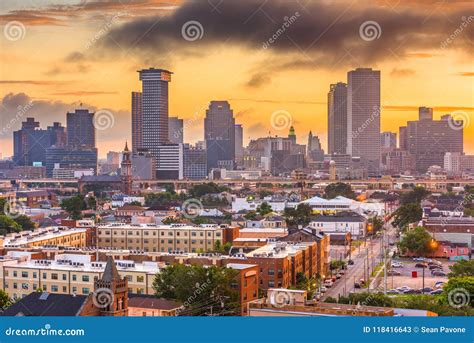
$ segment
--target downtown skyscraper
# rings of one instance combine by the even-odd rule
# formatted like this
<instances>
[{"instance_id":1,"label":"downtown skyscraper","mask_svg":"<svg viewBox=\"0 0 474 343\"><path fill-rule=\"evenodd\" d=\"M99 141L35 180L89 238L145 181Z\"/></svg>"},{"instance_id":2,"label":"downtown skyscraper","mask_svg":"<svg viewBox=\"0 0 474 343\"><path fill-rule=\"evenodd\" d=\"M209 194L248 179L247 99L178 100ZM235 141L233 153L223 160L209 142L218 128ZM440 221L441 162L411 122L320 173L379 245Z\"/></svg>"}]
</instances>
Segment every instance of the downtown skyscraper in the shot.
<instances>
[{"instance_id":1,"label":"downtown skyscraper","mask_svg":"<svg viewBox=\"0 0 474 343\"><path fill-rule=\"evenodd\" d=\"M142 141L142 92L132 92L131 99L131 106L132 128L132 150L135 154L141 147Z\"/></svg>"},{"instance_id":2,"label":"downtown skyscraper","mask_svg":"<svg viewBox=\"0 0 474 343\"><path fill-rule=\"evenodd\" d=\"M347 150L347 84L340 82L336 84L331 84L329 93L328 94L328 154L346 154Z\"/></svg>"},{"instance_id":3,"label":"downtown skyscraper","mask_svg":"<svg viewBox=\"0 0 474 343\"><path fill-rule=\"evenodd\" d=\"M380 168L381 147L380 144L380 86L380 71L374 70L370 68L358 68L348 73L347 100L347 114L348 118L347 135L347 153L355 157L360 157L363 164L368 170L369 174L375 175L379 174Z\"/></svg>"},{"instance_id":4,"label":"downtown skyscraper","mask_svg":"<svg viewBox=\"0 0 474 343\"><path fill-rule=\"evenodd\" d=\"M145 149L150 152L151 156L157 158L160 145L169 143L168 134L169 100L168 93L168 85L171 80L171 76L172 72L162 69L148 68L139 71L139 77L142 82L141 103L141 110L139 114L139 120L135 127L137 129L141 129L141 132L135 132L135 137L142 142L135 143L142 149ZM136 149L134 144L133 150Z\"/></svg>"},{"instance_id":5,"label":"downtown skyscraper","mask_svg":"<svg viewBox=\"0 0 474 343\"><path fill-rule=\"evenodd\" d=\"M227 101L211 101L204 121L204 137L206 141L208 164L208 169L215 168L233 169L235 160L235 120L233 115L233 111Z\"/></svg>"}]
</instances>

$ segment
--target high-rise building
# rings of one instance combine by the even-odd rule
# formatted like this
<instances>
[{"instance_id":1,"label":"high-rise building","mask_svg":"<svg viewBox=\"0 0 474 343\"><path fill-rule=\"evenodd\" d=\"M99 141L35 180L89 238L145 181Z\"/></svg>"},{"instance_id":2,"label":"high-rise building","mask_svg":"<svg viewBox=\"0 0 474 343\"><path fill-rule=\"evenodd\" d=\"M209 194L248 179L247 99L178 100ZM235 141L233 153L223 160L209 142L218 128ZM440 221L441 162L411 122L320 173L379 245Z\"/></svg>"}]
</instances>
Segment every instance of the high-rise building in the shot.
<instances>
[{"instance_id":1,"label":"high-rise building","mask_svg":"<svg viewBox=\"0 0 474 343\"><path fill-rule=\"evenodd\" d=\"M183 175L185 179L195 179L199 180L201 179L205 179L207 175L207 157L206 150L191 146L185 143L183 153L183 164L184 170Z\"/></svg>"},{"instance_id":2,"label":"high-rise building","mask_svg":"<svg viewBox=\"0 0 474 343\"><path fill-rule=\"evenodd\" d=\"M396 149L397 145L397 134L392 132L384 132L382 133L381 134L381 144L382 150L389 151Z\"/></svg>"},{"instance_id":3,"label":"high-rise building","mask_svg":"<svg viewBox=\"0 0 474 343\"><path fill-rule=\"evenodd\" d=\"M39 129L40 123L33 118L28 118L23 122L20 130L14 131L13 135L14 151L13 161L19 166L34 166L32 165L40 166L45 164L46 156L46 149L51 146L52 135L50 130Z\"/></svg>"},{"instance_id":4,"label":"high-rise building","mask_svg":"<svg viewBox=\"0 0 474 343\"><path fill-rule=\"evenodd\" d=\"M208 163L208 171L212 168L222 167L224 165L232 170L235 158L235 120L233 115L233 111L227 101L211 101L204 121L204 137L206 141Z\"/></svg>"},{"instance_id":5,"label":"high-rise building","mask_svg":"<svg viewBox=\"0 0 474 343\"><path fill-rule=\"evenodd\" d=\"M153 171L153 159L149 153L144 151L139 151L131 156L132 168L132 175L134 180L150 180L155 178L155 174Z\"/></svg>"},{"instance_id":6,"label":"high-rise building","mask_svg":"<svg viewBox=\"0 0 474 343\"><path fill-rule=\"evenodd\" d=\"M456 152L463 153L463 130L456 127L454 128L449 124L453 121L450 115L443 115L440 120L434 120L429 118L425 111L419 111L419 120L415 121L409 121L407 125L407 138L408 144L407 149L415 158L417 171L423 173L427 171L430 166L436 165L442 167L444 164L444 156L446 152Z\"/></svg>"},{"instance_id":7,"label":"high-rise building","mask_svg":"<svg viewBox=\"0 0 474 343\"><path fill-rule=\"evenodd\" d=\"M419 120L433 120L433 109L428 107L419 107Z\"/></svg>"},{"instance_id":8,"label":"high-rise building","mask_svg":"<svg viewBox=\"0 0 474 343\"><path fill-rule=\"evenodd\" d=\"M173 144L178 144L183 143L183 138L184 134L183 127L183 119L181 119L177 117L169 117L169 128L168 126L169 135L168 133L169 142Z\"/></svg>"},{"instance_id":9,"label":"high-rise building","mask_svg":"<svg viewBox=\"0 0 474 343\"><path fill-rule=\"evenodd\" d=\"M408 148L408 143L407 128L406 126L402 126L400 127L399 128L399 148L402 150L406 151Z\"/></svg>"},{"instance_id":10,"label":"high-rise building","mask_svg":"<svg viewBox=\"0 0 474 343\"><path fill-rule=\"evenodd\" d=\"M156 149L157 154L156 157L156 178L160 180L174 180L183 179L183 144L162 144L157 146Z\"/></svg>"},{"instance_id":11,"label":"high-rise building","mask_svg":"<svg viewBox=\"0 0 474 343\"><path fill-rule=\"evenodd\" d=\"M67 112L67 138L68 146L72 148L96 148L96 142L94 122L94 113L90 112L86 109L76 109L75 112Z\"/></svg>"},{"instance_id":12,"label":"high-rise building","mask_svg":"<svg viewBox=\"0 0 474 343\"><path fill-rule=\"evenodd\" d=\"M162 69L148 68L139 71L139 76L142 83L141 120L142 140L140 148L148 150L156 162L159 152L159 146L169 142L168 135L169 102L168 93L168 86L171 79L172 72Z\"/></svg>"},{"instance_id":13,"label":"high-rise building","mask_svg":"<svg viewBox=\"0 0 474 343\"><path fill-rule=\"evenodd\" d=\"M381 153L380 140L380 71L374 70L370 68L358 68L348 73L347 100L348 130L347 141L348 147L346 152L352 155L360 157L362 162L368 169L370 175L379 174L380 168L380 157Z\"/></svg>"},{"instance_id":14,"label":"high-rise building","mask_svg":"<svg viewBox=\"0 0 474 343\"><path fill-rule=\"evenodd\" d=\"M240 124L235 124L235 157L241 159L243 156L243 126Z\"/></svg>"},{"instance_id":15,"label":"high-rise building","mask_svg":"<svg viewBox=\"0 0 474 343\"><path fill-rule=\"evenodd\" d=\"M323 161L324 159L324 151L322 148L320 140L318 136L313 136L312 132L310 131L308 136L307 151L307 157L309 162Z\"/></svg>"},{"instance_id":16,"label":"high-rise building","mask_svg":"<svg viewBox=\"0 0 474 343\"><path fill-rule=\"evenodd\" d=\"M340 82L339 83L330 85L330 90L328 94L328 148L329 154L337 153L344 154L347 152L347 84Z\"/></svg>"},{"instance_id":17,"label":"high-rise building","mask_svg":"<svg viewBox=\"0 0 474 343\"><path fill-rule=\"evenodd\" d=\"M68 146L64 147L55 147L53 146L46 149L46 173L48 177L52 177L54 169L56 165L60 168L66 169L79 170L92 169L96 174L97 170L97 165L98 153L96 148L83 148L85 147L73 148Z\"/></svg>"},{"instance_id":18,"label":"high-rise building","mask_svg":"<svg viewBox=\"0 0 474 343\"><path fill-rule=\"evenodd\" d=\"M52 146L60 147L64 147L67 143L67 137L66 128L62 126L60 122L55 122L54 121L53 126L48 126L47 129L50 133L51 137L51 142L50 142Z\"/></svg>"},{"instance_id":19,"label":"high-rise building","mask_svg":"<svg viewBox=\"0 0 474 343\"><path fill-rule=\"evenodd\" d=\"M131 105L132 127L132 150L135 154L140 147L141 149L142 139L142 92L131 92Z\"/></svg>"}]
</instances>

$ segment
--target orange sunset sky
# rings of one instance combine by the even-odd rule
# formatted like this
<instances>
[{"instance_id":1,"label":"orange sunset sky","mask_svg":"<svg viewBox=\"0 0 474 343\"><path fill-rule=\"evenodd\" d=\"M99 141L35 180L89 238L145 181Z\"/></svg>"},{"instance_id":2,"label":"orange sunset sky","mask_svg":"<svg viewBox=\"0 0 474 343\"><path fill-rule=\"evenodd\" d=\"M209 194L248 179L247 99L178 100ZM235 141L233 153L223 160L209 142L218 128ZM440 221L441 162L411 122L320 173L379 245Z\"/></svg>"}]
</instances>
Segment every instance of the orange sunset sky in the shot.
<instances>
[{"instance_id":1,"label":"orange sunset sky","mask_svg":"<svg viewBox=\"0 0 474 343\"><path fill-rule=\"evenodd\" d=\"M170 115L185 118L185 141L194 142L203 138L203 116L210 100L229 100L237 122L244 125L244 141L271 133L275 135L287 135L287 130L278 131L270 125L271 114L281 109L290 113L300 142L304 144L309 130L320 137L325 150L327 146L327 94L330 84L347 80L347 71L357 67L371 67L382 71L382 131L398 131L398 127L417 118L418 106L434 107L435 118L453 111L465 121L464 138L465 153L474 154L474 94L473 79L474 15L471 1L410 1L406 0L354 1L337 1L205 0L201 1L115 0L100 1L74 0L2 0L0 7L0 102L0 152L3 157L12 155L12 131L18 129L23 118L34 116L44 128L55 120L65 124L66 112L82 105L95 110L106 109L114 114L114 127L97 132L99 153L102 157L110 150L119 151L130 137L130 92L141 90L137 70L150 67L165 68L174 73L170 85ZM368 40L361 38L360 27L367 21L376 22L380 29L378 37ZM202 28L196 39L184 39L182 28L189 21L198 22ZM272 44L263 45L286 23L290 23ZM19 107L31 103L32 107L18 118Z\"/></svg>"}]
</instances>

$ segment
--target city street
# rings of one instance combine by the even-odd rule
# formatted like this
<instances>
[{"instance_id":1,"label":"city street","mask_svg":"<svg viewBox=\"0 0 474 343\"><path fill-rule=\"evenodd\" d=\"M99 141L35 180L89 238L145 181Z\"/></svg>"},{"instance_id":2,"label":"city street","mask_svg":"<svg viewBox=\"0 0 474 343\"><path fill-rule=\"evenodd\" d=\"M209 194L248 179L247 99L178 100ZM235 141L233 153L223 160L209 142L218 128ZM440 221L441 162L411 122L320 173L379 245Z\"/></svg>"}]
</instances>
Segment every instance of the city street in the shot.
<instances>
[{"instance_id":1,"label":"city street","mask_svg":"<svg viewBox=\"0 0 474 343\"><path fill-rule=\"evenodd\" d=\"M351 259L354 261L354 265L348 265L344 275L334 283L332 287L327 290L321 300L324 300L329 297L347 296L352 291L358 291L359 289L354 289L354 284L362 279L367 280L368 278L375 268L381 261L382 255L381 251L382 237L370 239L367 240L366 244L361 244L360 249L356 248L352 253ZM394 242L395 229L391 225L387 224L387 230L385 240L386 245L390 242Z\"/></svg>"}]
</instances>

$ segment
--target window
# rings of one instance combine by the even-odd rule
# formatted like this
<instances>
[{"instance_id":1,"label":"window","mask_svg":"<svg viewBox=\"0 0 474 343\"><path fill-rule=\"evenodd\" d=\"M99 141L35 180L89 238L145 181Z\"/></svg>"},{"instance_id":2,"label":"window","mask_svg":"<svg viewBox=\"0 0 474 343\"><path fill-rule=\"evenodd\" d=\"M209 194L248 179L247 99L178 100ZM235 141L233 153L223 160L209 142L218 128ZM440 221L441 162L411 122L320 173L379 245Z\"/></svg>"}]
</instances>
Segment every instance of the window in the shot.
<instances>
[{"instance_id":1,"label":"window","mask_svg":"<svg viewBox=\"0 0 474 343\"><path fill-rule=\"evenodd\" d=\"M46 279L47 278L47 274L45 273L43 273L43 279Z\"/></svg>"},{"instance_id":2,"label":"window","mask_svg":"<svg viewBox=\"0 0 474 343\"><path fill-rule=\"evenodd\" d=\"M28 272L24 271L22 271L21 274L22 274L22 278L28 278Z\"/></svg>"},{"instance_id":3,"label":"window","mask_svg":"<svg viewBox=\"0 0 474 343\"><path fill-rule=\"evenodd\" d=\"M13 276L16 277L17 277L17 271L13 271Z\"/></svg>"},{"instance_id":4,"label":"window","mask_svg":"<svg viewBox=\"0 0 474 343\"><path fill-rule=\"evenodd\" d=\"M90 290L89 292L89 288L82 288L82 293L86 295L89 294Z\"/></svg>"},{"instance_id":5,"label":"window","mask_svg":"<svg viewBox=\"0 0 474 343\"><path fill-rule=\"evenodd\" d=\"M16 282L14 283L13 284L13 288L16 289L18 288L16 287L18 287Z\"/></svg>"},{"instance_id":6,"label":"window","mask_svg":"<svg viewBox=\"0 0 474 343\"><path fill-rule=\"evenodd\" d=\"M51 279L54 280L58 280L58 274L56 273L52 273L51 275Z\"/></svg>"},{"instance_id":7,"label":"window","mask_svg":"<svg viewBox=\"0 0 474 343\"><path fill-rule=\"evenodd\" d=\"M62 287L63 293L67 293L67 286L64 286Z\"/></svg>"},{"instance_id":8,"label":"window","mask_svg":"<svg viewBox=\"0 0 474 343\"><path fill-rule=\"evenodd\" d=\"M37 284L33 284L32 286L34 291L35 290L37 289Z\"/></svg>"},{"instance_id":9,"label":"window","mask_svg":"<svg viewBox=\"0 0 474 343\"><path fill-rule=\"evenodd\" d=\"M82 281L85 282L89 282L89 276L87 275L83 275L82 277Z\"/></svg>"},{"instance_id":10,"label":"window","mask_svg":"<svg viewBox=\"0 0 474 343\"><path fill-rule=\"evenodd\" d=\"M133 276L131 275L127 275L127 278L129 282L133 282Z\"/></svg>"},{"instance_id":11,"label":"window","mask_svg":"<svg viewBox=\"0 0 474 343\"><path fill-rule=\"evenodd\" d=\"M77 281L77 277L76 274L73 274L72 276L72 280L75 281Z\"/></svg>"},{"instance_id":12,"label":"window","mask_svg":"<svg viewBox=\"0 0 474 343\"><path fill-rule=\"evenodd\" d=\"M77 287L75 286L72 287L72 292L75 293L77 293Z\"/></svg>"},{"instance_id":13,"label":"window","mask_svg":"<svg viewBox=\"0 0 474 343\"><path fill-rule=\"evenodd\" d=\"M22 283L22 289L24 290L28 290L28 283Z\"/></svg>"},{"instance_id":14,"label":"window","mask_svg":"<svg viewBox=\"0 0 474 343\"><path fill-rule=\"evenodd\" d=\"M54 292L58 292L58 286L56 285L52 285L51 287L51 291Z\"/></svg>"},{"instance_id":15,"label":"window","mask_svg":"<svg viewBox=\"0 0 474 343\"><path fill-rule=\"evenodd\" d=\"M144 276L137 276L137 282L144 282Z\"/></svg>"}]
</instances>

